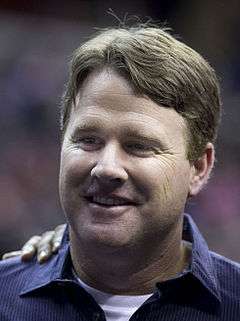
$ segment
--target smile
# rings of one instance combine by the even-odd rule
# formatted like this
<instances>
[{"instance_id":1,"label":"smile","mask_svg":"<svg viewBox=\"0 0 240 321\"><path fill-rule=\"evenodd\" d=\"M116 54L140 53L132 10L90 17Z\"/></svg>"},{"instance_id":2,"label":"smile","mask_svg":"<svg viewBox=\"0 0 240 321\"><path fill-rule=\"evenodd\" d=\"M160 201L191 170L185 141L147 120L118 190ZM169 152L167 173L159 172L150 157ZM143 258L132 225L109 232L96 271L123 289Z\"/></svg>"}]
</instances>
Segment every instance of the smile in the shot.
<instances>
[{"instance_id":1,"label":"smile","mask_svg":"<svg viewBox=\"0 0 240 321\"><path fill-rule=\"evenodd\" d=\"M98 205L107 207L116 206L125 206L134 205L134 203L126 199L122 198L108 197L96 196L93 196L85 198L90 202L90 203Z\"/></svg>"}]
</instances>

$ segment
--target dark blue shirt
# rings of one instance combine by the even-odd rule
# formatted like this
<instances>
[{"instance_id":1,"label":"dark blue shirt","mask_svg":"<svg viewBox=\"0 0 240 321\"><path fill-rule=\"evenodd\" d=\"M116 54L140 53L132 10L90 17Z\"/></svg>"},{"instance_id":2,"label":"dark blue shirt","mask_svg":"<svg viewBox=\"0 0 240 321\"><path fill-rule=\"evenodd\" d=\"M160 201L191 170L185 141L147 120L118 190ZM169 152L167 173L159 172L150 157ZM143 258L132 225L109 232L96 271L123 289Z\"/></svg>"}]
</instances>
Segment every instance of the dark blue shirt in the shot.
<instances>
[{"instance_id":1,"label":"dark blue shirt","mask_svg":"<svg viewBox=\"0 0 240 321\"><path fill-rule=\"evenodd\" d=\"M156 284L156 291L132 316L130 320L135 321L145 320L152 321L158 320L167 321L240 321L240 265L210 251L195 224L189 216L185 214L182 238L192 243L192 258L190 268L176 278ZM100 307L94 300L79 284L72 273L72 264L70 256L67 231L64 236L62 247L57 255L53 256L51 260L40 266L35 260L29 263L22 263L18 257L0 262L0 321L88 321L105 321L104 313Z\"/></svg>"}]
</instances>

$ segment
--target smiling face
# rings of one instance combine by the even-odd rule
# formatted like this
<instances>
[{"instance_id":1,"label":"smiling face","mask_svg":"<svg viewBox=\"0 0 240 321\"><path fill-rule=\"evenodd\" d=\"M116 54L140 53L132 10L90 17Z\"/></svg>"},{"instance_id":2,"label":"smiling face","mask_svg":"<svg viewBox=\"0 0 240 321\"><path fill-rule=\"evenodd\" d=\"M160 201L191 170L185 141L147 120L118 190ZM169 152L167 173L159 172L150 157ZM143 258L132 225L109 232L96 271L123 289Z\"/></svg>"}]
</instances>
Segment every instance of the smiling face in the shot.
<instances>
[{"instance_id":1,"label":"smiling face","mask_svg":"<svg viewBox=\"0 0 240 321\"><path fill-rule=\"evenodd\" d=\"M112 247L133 246L137 244L146 244L151 241L157 242L176 229L181 223L180 218L189 192L189 188L193 170L186 157L186 126L183 118L173 109L159 106L147 97L136 96L128 81L109 68L90 74L81 87L75 106L72 110L63 141L61 155L60 180L60 193L61 203L69 223L71 235L79 244L102 245Z\"/></svg>"}]
</instances>

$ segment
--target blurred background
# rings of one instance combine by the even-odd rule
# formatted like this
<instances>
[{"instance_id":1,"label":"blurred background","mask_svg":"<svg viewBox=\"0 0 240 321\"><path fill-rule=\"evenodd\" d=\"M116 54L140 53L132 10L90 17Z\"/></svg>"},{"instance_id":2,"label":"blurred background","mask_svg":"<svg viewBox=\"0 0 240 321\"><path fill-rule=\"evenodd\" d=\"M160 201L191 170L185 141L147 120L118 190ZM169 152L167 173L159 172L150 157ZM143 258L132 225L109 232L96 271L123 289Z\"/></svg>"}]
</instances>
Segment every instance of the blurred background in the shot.
<instances>
[{"instance_id":1,"label":"blurred background","mask_svg":"<svg viewBox=\"0 0 240 321\"><path fill-rule=\"evenodd\" d=\"M162 22L166 22L183 41L201 53L211 64L216 69L221 82L224 112L217 145L217 160L214 172L208 186L197 198L190 201L187 209L195 219L208 241L210 248L240 262L240 112L240 0L182 1L178 0L100 1L72 1L33 1L1 0L0 5L0 126L1 130L0 193L0 254L20 247L31 235L40 233L53 227L64 220L60 207L57 191L60 144L58 124L59 104L67 74L67 64L74 49L92 34L96 27L114 26L118 24L115 18L107 13L110 7L122 19L125 14L136 15L142 18L149 17Z\"/></svg>"}]
</instances>

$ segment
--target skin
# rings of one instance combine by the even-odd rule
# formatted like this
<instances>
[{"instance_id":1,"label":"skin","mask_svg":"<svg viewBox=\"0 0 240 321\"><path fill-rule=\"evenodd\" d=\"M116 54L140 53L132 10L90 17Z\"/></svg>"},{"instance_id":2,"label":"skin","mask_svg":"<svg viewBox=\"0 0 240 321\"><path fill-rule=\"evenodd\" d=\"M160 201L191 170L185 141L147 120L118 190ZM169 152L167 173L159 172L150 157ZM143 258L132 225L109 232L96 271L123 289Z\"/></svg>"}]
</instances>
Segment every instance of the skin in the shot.
<instances>
[{"instance_id":1,"label":"skin","mask_svg":"<svg viewBox=\"0 0 240 321\"><path fill-rule=\"evenodd\" d=\"M184 119L175 110L158 105L147 97L136 95L129 82L110 68L92 72L82 85L72 110L62 144L59 186L61 202L70 227L70 242L71 254L75 270L82 280L94 287L107 292L119 294L144 294L153 292L155 283L173 277L189 263L189 252L181 241L182 233L182 215L187 198L191 195L196 195L208 178L214 159L214 152L212 144L207 145L204 155L192 165L186 157L186 141L187 129ZM92 195L108 198L119 197L128 199L127 204L115 206L102 206L93 202Z\"/></svg>"},{"instance_id":2,"label":"skin","mask_svg":"<svg viewBox=\"0 0 240 321\"><path fill-rule=\"evenodd\" d=\"M32 259L37 252L37 259L39 263L43 263L49 259L53 255L51 254L57 253L61 245L62 238L65 230L66 226L65 224L61 224L56 227L53 231L49 231L45 232L40 236L35 235L28 240L23 246L21 250L17 251L10 252L3 255L2 259L6 259L20 255L22 260L27 262Z\"/></svg>"}]
</instances>

